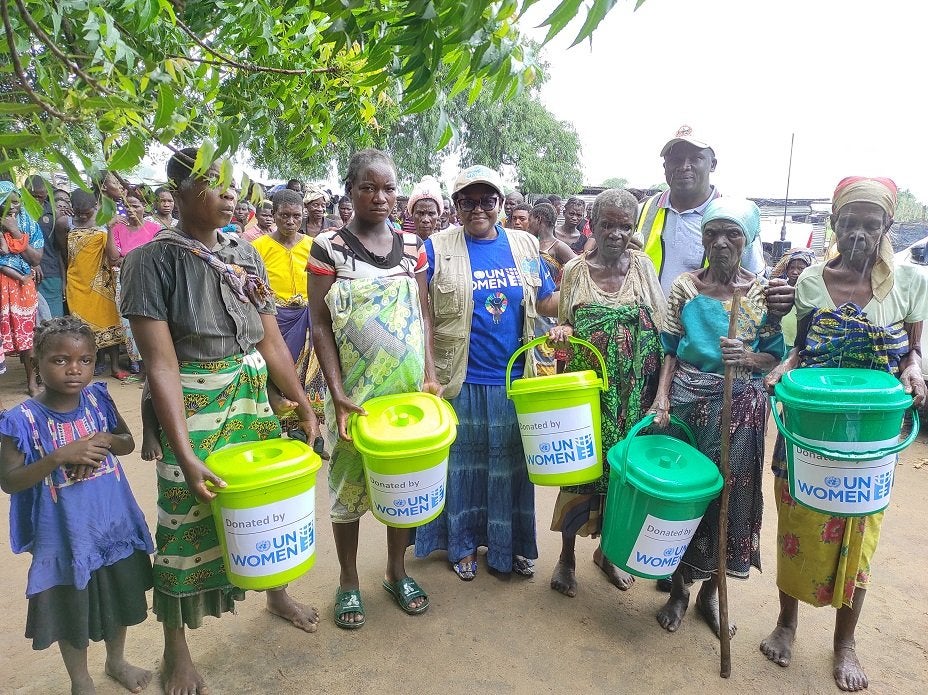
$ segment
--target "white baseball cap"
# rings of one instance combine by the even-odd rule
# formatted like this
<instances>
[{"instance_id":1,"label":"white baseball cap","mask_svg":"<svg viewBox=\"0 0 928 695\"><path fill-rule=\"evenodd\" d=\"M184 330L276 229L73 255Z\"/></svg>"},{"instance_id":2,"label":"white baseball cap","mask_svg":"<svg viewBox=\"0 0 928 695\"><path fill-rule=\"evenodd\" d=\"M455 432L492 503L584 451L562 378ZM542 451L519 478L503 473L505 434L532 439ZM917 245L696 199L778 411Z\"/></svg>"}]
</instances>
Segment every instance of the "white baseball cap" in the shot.
<instances>
[{"instance_id":1,"label":"white baseball cap","mask_svg":"<svg viewBox=\"0 0 928 695\"><path fill-rule=\"evenodd\" d=\"M474 165L461 171L453 183L452 196L456 195L460 191L472 185L481 183L489 186L495 189L501 199L505 198L504 197L502 180L497 171L482 165Z\"/></svg>"}]
</instances>

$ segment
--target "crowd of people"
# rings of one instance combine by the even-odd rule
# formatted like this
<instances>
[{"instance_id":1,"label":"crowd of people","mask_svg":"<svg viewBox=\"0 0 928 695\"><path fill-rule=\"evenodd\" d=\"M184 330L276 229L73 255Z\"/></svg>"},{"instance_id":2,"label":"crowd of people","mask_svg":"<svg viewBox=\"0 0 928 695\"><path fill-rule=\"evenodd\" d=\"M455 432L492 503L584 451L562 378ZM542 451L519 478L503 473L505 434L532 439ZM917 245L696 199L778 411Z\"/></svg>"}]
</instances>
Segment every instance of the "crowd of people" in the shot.
<instances>
[{"instance_id":1,"label":"crowd of people","mask_svg":"<svg viewBox=\"0 0 928 695\"><path fill-rule=\"evenodd\" d=\"M294 178L274 192L217 188L218 163L204 174L195 172L196 149L181 149L167 164L167 184L152 192L106 172L86 189L52 190L36 175L24 183L44 212L36 222L25 213L16 186L0 181L0 330L4 352L21 356L30 397L0 416L0 484L10 497L13 552L31 552L26 633L36 650L58 643L75 693L94 691L85 656L89 641L106 641L106 672L135 693L149 683L150 674L123 659L126 628L146 619L148 589L164 633L163 688L173 695L206 691L188 648L187 634L245 597L226 577L209 502L225 483L203 464L209 454L230 444L290 435L320 444L328 458L330 517L340 570L332 614L336 626L356 631L366 620L358 562L360 520L370 508L361 458L348 433L348 420L373 396L424 391L448 398L460 423L450 452L445 508L438 518L414 530L387 527L383 587L409 616L429 610L429 593L405 571L407 549L424 558L440 550L460 581L476 580L482 547L488 572L533 576L538 555L534 489L528 478L516 414L506 395L507 362L520 346L542 334L549 342L519 359L513 374L539 375L593 368L593 353L567 341L577 335L604 355L610 386L601 396L603 448L614 446L647 413L664 428L673 414L695 431L699 450L720 464L723 376L734 373L727 575L744 579L761 566L762 478L768 390L790 369L805 366L852 366L889 371L922 406L927 398L916 347L928 309L928 280L911 267L894 267L888 240L897 191L890 179L849 178L835 189L831 222L837 238L837 257L820 263L808 249L793 249L771 269L763 262L758 208L751 201L724 196L709 180L717 164L714 148L686 131L660 149L668 189L641 200L627 190L607 189L588 207L580 197L534 199L506 190L497 170L478 164L459 172L449 195L429 176L402 198L396 164L386 152L365 149L351 156L340 199ZM800 602L836 608L833 676L840 689L857 692L869 684L853 643L883 517L835 518L795 505L783 480L785 447L779 439L773 457L778 530L777 573L781 609L775 629L759 648L773 663L789 666ZM711 505L671 580L660 586L670 594L656 616L661 627L674 633L686 616L691 586L700 581L696 609L718 635L719 503ZM610 473L605 461L598 481L559 490L550 529L562 535L549 586L567 597L577 596L576 537L601 535ZM141 384L142 456L156 465L158 518L153 540L116 457L132 452L136 443L99 376L108 361L112 378ZM267 610L308 632L316 631L320 614L279 587L266 593ZM616 588L628 590L635 580L596 548L592 559ZM735 338L727 337L734 294L741 298ZM114 213L101 225L101 208Z\"/></svg>"}]
</instances>

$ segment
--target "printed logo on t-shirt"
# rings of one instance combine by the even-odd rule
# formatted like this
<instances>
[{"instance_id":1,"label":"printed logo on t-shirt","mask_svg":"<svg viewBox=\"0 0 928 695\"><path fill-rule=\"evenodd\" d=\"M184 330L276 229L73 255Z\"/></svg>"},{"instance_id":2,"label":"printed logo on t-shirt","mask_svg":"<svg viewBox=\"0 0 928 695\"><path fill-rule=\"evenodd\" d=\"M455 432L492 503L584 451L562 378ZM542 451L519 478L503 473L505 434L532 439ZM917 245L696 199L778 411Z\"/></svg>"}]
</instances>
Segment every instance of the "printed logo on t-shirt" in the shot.
<instances>
[{"instance_id":1,"label":"printed logo on t-shirt","mask_svg":"<svg viewBox=\"0 0 928 695\"><path fill-rule=\"evenodd\" d=\"M495 290L521 286L521 278L516 268L512 267L506 268L495 268L487 270L473 270L473 291L486 290Z\"/></svg>"},{"instance_id":2,"label":"printed logo on t-shirt","mask_svg":"<svg viewBox=\"0 0 928 695\"><path fill-rule=\"evenodd\" d=\"M485 308L492 316L495 324L499 324L503 313L505 312L508 306L508 300L505 294L501 292L497 292L488 296L485 302Z\"/></svg>"}]
</instances>

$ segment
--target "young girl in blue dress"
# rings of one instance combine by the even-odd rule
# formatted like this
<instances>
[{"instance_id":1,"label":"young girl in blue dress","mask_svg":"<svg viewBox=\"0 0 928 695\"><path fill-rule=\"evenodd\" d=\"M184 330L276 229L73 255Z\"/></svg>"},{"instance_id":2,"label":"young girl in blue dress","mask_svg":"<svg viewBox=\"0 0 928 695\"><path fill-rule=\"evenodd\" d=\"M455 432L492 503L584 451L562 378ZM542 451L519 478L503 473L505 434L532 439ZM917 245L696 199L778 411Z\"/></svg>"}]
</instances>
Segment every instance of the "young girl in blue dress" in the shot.
<instances>
[{"instance_id":1,"label":"young girl in blue dress","mask_svg":"<svg viewBox=\"0 0 928 695\"><path fill-rule=\"evenodd\" d=\"M127 664L123 655L127 626L141 623L147 616L146 590L152 587L150 555L154 548L144 517L133 496L117 456L133 452L134 440L103 383L90 384L97 350L90 326L71 316L45 321L35 332L34 355L45 391L0 415L0 487L11 496L10 529L12 551L33 554L26 587L28 606L25 635L33 640L33 649L42 650L57 642L71 681L72 693L95 693L87 665L88 641L106 641L106 673L134 693L142 690L152 677L149 671Z\"/></svg>"}]
</instances>

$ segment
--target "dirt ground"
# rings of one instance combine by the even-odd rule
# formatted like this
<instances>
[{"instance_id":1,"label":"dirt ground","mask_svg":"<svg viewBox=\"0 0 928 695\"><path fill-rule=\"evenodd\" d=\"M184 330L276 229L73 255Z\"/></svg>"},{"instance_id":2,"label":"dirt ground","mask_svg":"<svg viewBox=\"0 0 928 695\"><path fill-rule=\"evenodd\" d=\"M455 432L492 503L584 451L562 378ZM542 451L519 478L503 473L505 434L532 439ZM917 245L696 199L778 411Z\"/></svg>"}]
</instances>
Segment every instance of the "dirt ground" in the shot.
<instances>
[{"instance_id":1,"label":"dirt ground","mask_svg":"<svg viewBox=\"0 0 928 695\"><path fill-rule=\"evenodd\" d=\"M211 620L190 635L191 650L214 695L245 693L549 693L607 692L838 693L830 674L830 648L834 610L801 607L800 630L792 665L786 670L765 660L757 646L773 627L777 613L774 540L776 524L770 472L765 473L766 515L762 542L764 570L745 582L729 581L731 611L739 629L732 643L733 669L730 681L719 679L719 643L693 609L676 635L663 632L653 617L665 597L643 579L625 593L614 589L591 561L595 541L578 540L579 595L571 600L549 589L548 581L559 550L559 537L548 529L557 489L536 489L539 555L536 578L502 580L488 574L482 560L476 581L461 583L440 553L423 560L408 557L407 570L430 592L431 608L424 616L406 617L380 585L385 558L384 527L369 515L362 522L359 566L367 615L365 628L352 632L336 628L331 614L338 573L334 545L326 522L327 486L317 484L317 566L290 586L294 596L319 608L323 618L316 634L303 633L265 612L263 595L250 594L236 615ZM893 497L874 565L874 579L858 631L858 650L870 676L870 693L928 693L928 604L926 582L925 502L928 498L928 437L923 436L902 455ZM26 608L24 592L29 556L10 553L6 501L0 529L0 693L68 693L67 676L56 648L34 653L23 636ZM126 655L134 663L154 670L160 666L161 631L153 616L144 623L130 630ZM156 519L154 469L135 453L122 459L135 494L153 528ZM107 380L120 410L140 443L139 388ZM91 645L89 662L101 694L126 692L103 674L104 645ZM0 397L7 407L22 400L22 372L14 367L0 382ZM147 692L159 692L156 680ZM774 438L768 432L768 453Z\"/></svg>"}]
</instances>

